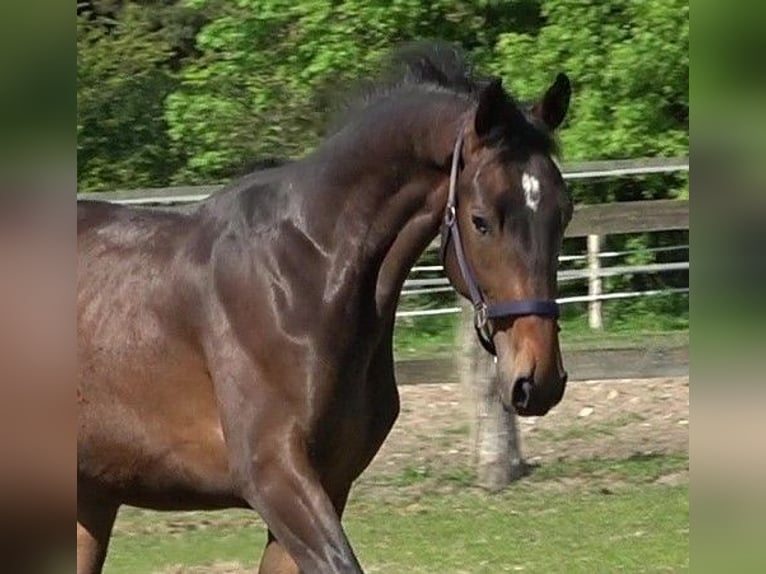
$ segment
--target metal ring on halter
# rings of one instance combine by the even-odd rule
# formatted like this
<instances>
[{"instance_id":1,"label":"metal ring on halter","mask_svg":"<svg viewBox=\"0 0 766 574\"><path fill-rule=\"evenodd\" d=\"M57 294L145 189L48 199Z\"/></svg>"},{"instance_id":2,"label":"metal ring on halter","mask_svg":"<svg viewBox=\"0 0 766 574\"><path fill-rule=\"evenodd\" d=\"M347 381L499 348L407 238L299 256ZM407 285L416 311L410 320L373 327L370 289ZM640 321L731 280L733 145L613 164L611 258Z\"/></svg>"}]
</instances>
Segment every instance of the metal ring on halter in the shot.
<instances>
[{"instance_id":1,"label":"metal ring on halter","mask_svg":"<svg viewBox=\"0 0 766 574\"><path fill-rule=\"evenodd\" d=\"M451 226L454 224L456 217L456 210L455 206L449 206L445 212L445 223L447 226Z\"/></svg>"},{"instance_id":2,"label":"metal ring on halter","mask_svg":"<svg viewBox=\"0 0 766 574\"><path fill-rule=\"evenodd\" d=\"M474 308L474 321L476 329L484 330L488 323L488 309L486 304L482 301L476 304Z\"/></svg>"}]
</instances>

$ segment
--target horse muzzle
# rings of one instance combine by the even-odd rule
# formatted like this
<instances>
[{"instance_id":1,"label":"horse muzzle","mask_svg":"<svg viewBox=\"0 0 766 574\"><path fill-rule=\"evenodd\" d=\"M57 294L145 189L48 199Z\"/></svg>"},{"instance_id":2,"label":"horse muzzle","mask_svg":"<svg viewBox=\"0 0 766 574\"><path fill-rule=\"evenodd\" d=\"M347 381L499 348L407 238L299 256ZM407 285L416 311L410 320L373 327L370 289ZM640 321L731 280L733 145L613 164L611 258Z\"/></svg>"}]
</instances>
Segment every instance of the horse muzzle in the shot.
<instances>
[{"instance_id":1,"label":"horse muzzle","mask_svg":"<svg viewBox=\"0 0 766 574\"><path fill-rule=\"evenodd\" d=\"M536 383L533 377L527 376L519 376L511 383L505 383L501 377L501 385L500 398L504 408L510 412L514 412L520 416L542 416L559 403L563 397L568 377L564 372L556 381L549 381L544 386Z\"/></svg>"}]
</instances>

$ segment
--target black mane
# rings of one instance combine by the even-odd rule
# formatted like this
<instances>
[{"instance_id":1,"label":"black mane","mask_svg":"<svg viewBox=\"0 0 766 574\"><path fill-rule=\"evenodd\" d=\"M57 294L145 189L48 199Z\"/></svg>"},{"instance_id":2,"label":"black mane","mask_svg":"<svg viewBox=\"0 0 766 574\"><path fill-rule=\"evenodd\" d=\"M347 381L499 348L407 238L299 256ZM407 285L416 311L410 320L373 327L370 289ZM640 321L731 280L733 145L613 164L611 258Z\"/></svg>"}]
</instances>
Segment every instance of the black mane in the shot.
<instances>
[{"instance_id":1,"label":"black mane","mask_svg":"<svg viewBox=\"0 0 766 574\"><path fill-rule=\"evenodd\" d=\"M403 85L422 85L436 87L446 90L475 96L492 78L477 76L472 64L468 60L466 54L456 46L440 42L414 43L406 45L392 53L388 63L388 72L393 80Z\"/></svg>"},{"instance_id":2,"label":"black mane","mask_svg":"<svg viewBox=\"0 0 766 574\"><path fill-rule=\"evenodd\" d=\"M371 77L360 81L350 90L346 86L345 93L351 93L352 97L342 100L337 112L332 116L329 124L328 135L336 132L353 122L366 113L373 104L383 98L392 98L413 91L452 93L476 103L482 90L495 78L479 74L459 47L445 42L412 42L394 51L382 61L377 73ZM494 139L498 145L514 147L520 143L555 154L557 147L553 136L545 127L530 116L530 104L520 103L510 94L506 93L509 103L517 106L526 117L525 125L516 125L513 132L499 131Z\"/></svg>"},{"instance_id":3,"label":"black mane","mask_svg":"<svg viewBox=\"0 0 766 574\"><path fill-rule=\"evenodd\" d=\"M348 86L344 87L343 92L352 96L341 97L335 114L330 118L329 133L335 132L356 119L377 101L385 97L391 97L411 89L422 90L426 92L440 91L460 95L474 100L489 78L475 78L473 69L462 50L455 46L444 42L412 42L394 51L381 61L376 71L369 77L357 80L349 90Z\"/></svg>"}]
</instances>

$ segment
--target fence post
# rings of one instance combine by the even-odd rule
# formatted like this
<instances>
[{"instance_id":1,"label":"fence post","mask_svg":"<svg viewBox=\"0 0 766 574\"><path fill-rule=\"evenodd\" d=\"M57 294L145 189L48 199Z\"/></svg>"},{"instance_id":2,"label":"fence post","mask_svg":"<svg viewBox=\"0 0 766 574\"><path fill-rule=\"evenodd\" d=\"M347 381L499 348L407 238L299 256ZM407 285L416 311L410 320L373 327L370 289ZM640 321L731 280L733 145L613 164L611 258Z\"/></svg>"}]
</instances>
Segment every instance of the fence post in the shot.
<instances>
[{"instance_id":1,"label":"fence post","mask_svg":"<svg viewBox=\"0 0 766 574\"><path fill-rule=\"evenodd\" d=\"M463 300L460 304L463 308L458 335L458 371L471 418L471 439L474 454L473 461L476 466L478 485L491 491L498 491L524 475L525 465L521 452L520 439L517 427L516 414L506 412L499 400L496 381L496 366L491 356L478 344L473 323L473 312L471 304Z\"/></svg>"},{"instance_id":2,"label":"fence post","mask_svg":"<svg viewBox=\"0 0 766 574\"><path fill-rule=\"evenodd\" d=\"M587 259L589 275L588 280L588 293L590 297L596 297L601 295L602 291L602 280L600 276L600 258L601 236L590 234L587 237ZM602 304L600 300L590 300L588 306L589 327L595 330L599 330L603 329L602 311Z\"/></svg>"}]
</instances>

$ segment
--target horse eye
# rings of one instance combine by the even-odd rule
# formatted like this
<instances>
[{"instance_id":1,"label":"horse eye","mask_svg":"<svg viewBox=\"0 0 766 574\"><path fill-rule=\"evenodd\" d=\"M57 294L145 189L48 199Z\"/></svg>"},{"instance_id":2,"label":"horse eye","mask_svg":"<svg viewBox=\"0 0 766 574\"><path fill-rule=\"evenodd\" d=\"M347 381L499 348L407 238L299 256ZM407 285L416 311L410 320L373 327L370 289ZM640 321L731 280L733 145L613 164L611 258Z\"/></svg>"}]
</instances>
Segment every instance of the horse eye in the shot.
<instances>
[{"instance_id":1,"label":"horse eye","mask_svg":"<svg viewBox=\"0 0 766 574\"><path fill-rule=\"evenodd\" d=\"M477 216L472 216L471 220L475 228L481 235L485 235L489 231L489 227L488 223L484 218Z\"/></svg>"}]
</instances>

